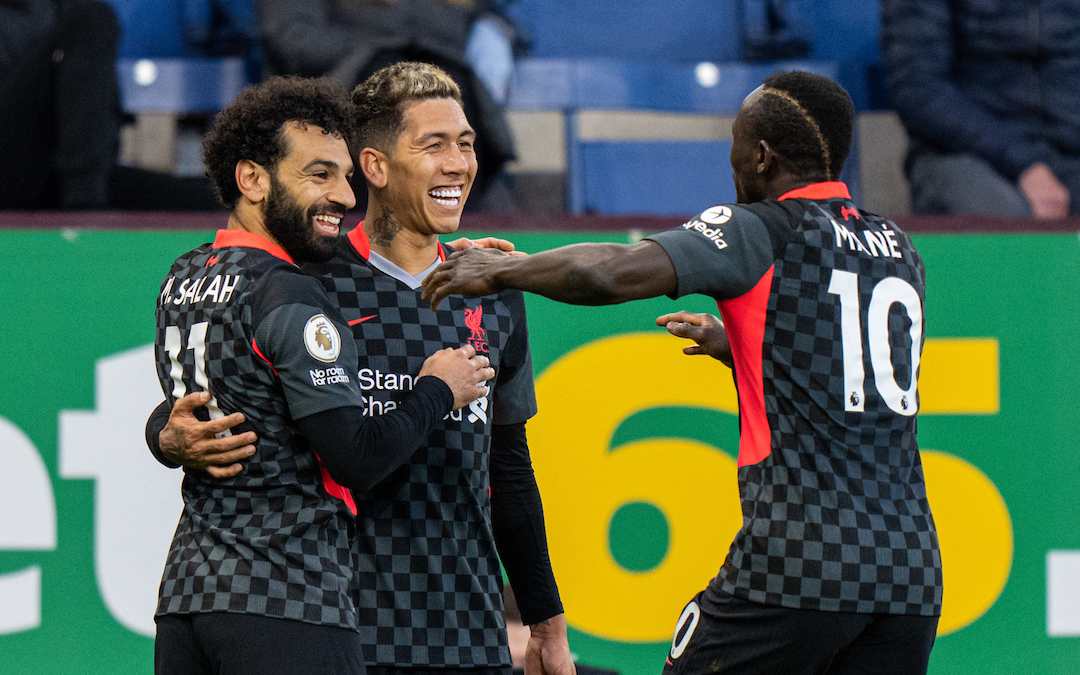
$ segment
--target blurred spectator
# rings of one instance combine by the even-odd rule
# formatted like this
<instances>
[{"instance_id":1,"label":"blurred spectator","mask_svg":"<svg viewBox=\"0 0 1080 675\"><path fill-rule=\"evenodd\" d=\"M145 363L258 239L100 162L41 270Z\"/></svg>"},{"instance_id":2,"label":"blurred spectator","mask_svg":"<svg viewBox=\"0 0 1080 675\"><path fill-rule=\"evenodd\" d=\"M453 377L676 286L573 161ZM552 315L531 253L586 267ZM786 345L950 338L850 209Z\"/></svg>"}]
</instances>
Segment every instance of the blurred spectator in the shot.
<instances>
[{"instance_id":1,"label":"blurred spectator","mask_svg":"<svg viewBox=\"0 0 1080 675\"><path fill-rule=\"evenodd\" d=\"M0 135L0 209L94 209L109 208L195 210L219 208L208 181L117 166L121 115L115 65L120 26L109 4L95 0L0 0L0 124L6 131Z\"/></svg>"},{"instance_id":2,"label":"blurred spectator","mask_svg":"<svg viewBox=\"0 0 1080 675\"><path fill-rule=\"evenodd\" d=\"M477 132L478 173L467 208L471 210L506 211L514 209L502 170L503 165L514 157L513 141L501 104L505 103L512 66L513 27L489 0L271 0L255 0L255 7L269 74L330 75L350 89L381 68L402 61L420 61L440 66L461 86L466 117Z\"/></svg>"},{"instance_id":3,"label":"blurred spectator","mask_svg":"<svg viewBox=\"0 0 1080 675\"><path fill-rule=\"evenodd\" d=\"M911 184L912 208L916 214L974 213L1049 218L1080 214L1080 4L1072 0L882 0L882 59L892 103L908 131L910 144L906 170Z\"/></svg>"}]
</instances>

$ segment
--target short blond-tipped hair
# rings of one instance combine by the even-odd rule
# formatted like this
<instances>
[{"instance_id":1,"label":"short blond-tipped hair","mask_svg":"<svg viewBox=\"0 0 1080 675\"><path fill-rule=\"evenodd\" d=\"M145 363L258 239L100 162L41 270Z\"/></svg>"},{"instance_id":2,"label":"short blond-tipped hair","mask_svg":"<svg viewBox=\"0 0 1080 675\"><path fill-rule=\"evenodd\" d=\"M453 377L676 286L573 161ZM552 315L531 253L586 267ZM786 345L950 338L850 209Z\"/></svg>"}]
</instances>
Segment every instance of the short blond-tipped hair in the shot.
<instances>
[{"instance_id":1,"label":"short blond-tipped hair","mask_svg":"<svg viewBox=\"0 0 1080 675\"><path fill-rule=\"evenodd\" d=\"M451 98L463 106L460 88L446 72L434 65L415 62L401 62L378 70L357 87L351 95L356 117L356 130L355 149L358 153L368 146L390 155L404 126L404 113L409 104L430 99Z\"/></svg>"}]
</instances>

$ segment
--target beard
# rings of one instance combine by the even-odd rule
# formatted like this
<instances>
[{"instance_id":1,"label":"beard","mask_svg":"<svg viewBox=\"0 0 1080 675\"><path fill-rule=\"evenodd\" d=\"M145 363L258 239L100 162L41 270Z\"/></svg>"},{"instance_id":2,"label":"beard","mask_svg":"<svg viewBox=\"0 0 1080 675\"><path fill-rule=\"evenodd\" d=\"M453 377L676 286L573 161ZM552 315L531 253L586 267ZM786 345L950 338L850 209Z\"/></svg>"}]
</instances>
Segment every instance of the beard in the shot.
<instances>
[{"instance_id":1,"label":"beard","mask_svg":"<svg viewBox=\"0 0 1080 675\"><path fill-rule=\"evenodd\" d=\"M326 262L336 253L337 244L336 238L315 233L313 219L319 213L332 213L340 216L344 216L344 209L334 204L323 205L315 204L305 211L277 179L272 171L270 175L271 184L265 207L265 224L267 231L275 237L281 246L297 264Z\"/></svg>"}]
</instances>

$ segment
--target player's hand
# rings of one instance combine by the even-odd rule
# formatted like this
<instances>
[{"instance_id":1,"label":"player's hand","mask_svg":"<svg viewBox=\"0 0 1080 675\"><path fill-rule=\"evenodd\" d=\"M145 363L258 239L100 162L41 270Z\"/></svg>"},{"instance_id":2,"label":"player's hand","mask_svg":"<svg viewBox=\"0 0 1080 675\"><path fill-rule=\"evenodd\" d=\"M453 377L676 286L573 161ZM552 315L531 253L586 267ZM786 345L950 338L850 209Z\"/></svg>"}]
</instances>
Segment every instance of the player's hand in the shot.
<instances>
[{"instance_id":1,"label":"player's hand","mask_svg":"<svg viewBox=\"0 0 1080 675\"><path fill-rule=\"evenodd\" d=\"M1055 219L1067 217L1069 213L1070 197L1069 191L1057 178L1046 163L1038 162L1027 168L1019 177L1018 185L1031 206L1033 214L1038 219Z\"/></svg>"},{"instance_id":2,"label":"player's hand","mask_svg":"<svg viewBox=\"0 0 1080 675\"><path fill-rule=\"evenodd\" d=\"M494 276L500 261L505 261L508 257L507 253L493 249L474 248L452 254L425 278L422 298L430 300L432 309L436 310L443 299L449 295L454 294L469 297L479 297L497 293L501 289L496 286Z\"/></svg>"},{"instance_id":3,"label":"player's hand","mask_svg":"<svg viewBox=\"0 0 1080 675\"><path fill-rule=\"evenodd\" d=\"M545 621L530 626L531 635L526 648L524 675L576 675L576 669L568 644L566 623L564 614L559 614Z\"/></svg>"},{"instance_id":4,"label":"player's hand","mask_svg":"<svg viewBox=\"0 0 1080 675\"><path fill-rule=\"evenodd\" d=\"M446 348L435 353L424 362L418 377L430 375L443 380L450 388L454 396L454 410L464 407L477 398L488 396L488 388L485 383L493 377L496 372L489 365L488 357L476 355L475 349L469 344L459 348Z\"/></svg>"},{"instance_id":5,"label":"player's hand","mask_svg":"<svg viewBox=\"0 0 1080 675\"><path fill-rule=\"evenodd\" d=\"M515 256L521 256L528 255L524 252L516 251L513 243L507 240L494 237L486 237L478 239L460 238L447 244L456 251L461 251L473 248L485 248L499 250Z\"/></svg>"},{"instance_id":6,"label":"player's hand","mask_svg":"<svg viewBox=\"0 0 1080 675\"><path fill-rule=\"evenodd\" d=\"M227 478L237 475L242 469L240 462L255 453L256 434L250 431L217 439L216 434L241 424L245 418L243 414L238 412L219 419L203 422L195 417L194 410L210 402L209 392L196 392L177 400L172 409L168 423L159 434L159 444L162 454L171 461L188 468L207 471L214 478Z\"/></svg>"},{"instance_id":7,"label":"player's hand","mask_svg":"<svg viewBox=\"0 0 1080 675\"><path fill-rule=\"evenodd\" d=\"M720 361L729 368L733 368L733 359L729 341L722 321L716 316L709 314L680 311L657 317L656 324L667 328L668 332L675 336L694 340L697 344L686 347L682 351L689 355L708 355Z\"/></svg>"}]
</instances>

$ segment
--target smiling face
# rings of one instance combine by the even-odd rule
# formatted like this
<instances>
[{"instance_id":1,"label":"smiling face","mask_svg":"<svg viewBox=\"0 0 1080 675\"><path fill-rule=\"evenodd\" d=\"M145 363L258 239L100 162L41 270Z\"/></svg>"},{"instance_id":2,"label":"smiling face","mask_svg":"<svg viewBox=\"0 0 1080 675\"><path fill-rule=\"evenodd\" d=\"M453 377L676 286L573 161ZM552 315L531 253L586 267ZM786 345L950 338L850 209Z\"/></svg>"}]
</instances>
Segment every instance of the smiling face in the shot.
<instances>
[{"instance_id":1,"label":"smiling face","mask_svg":"<svg viewBox=\"0 0 1080 675\"><path fill-rule=\"evenodd\" d=\"M265 224L267 229L297 263L328 260L333 254L341 220L347 210L355 205L355 198L349 180L354 168L345 140L313 125L304 126L288 122L283 129L288 154L270 171L270 189L265 204Z\"/></svg>"},{"instance_id":2,"label":"smiling face","mask_svg":"<svg viewBox=\"0 0 1080 675\"><path fill-rule=\"evenodd\" d=\"M393 217L404 229L425 235L451 234L458 228L462 211L476 175L475 132L469 124L460 105L453 98L433 98L410 104L404 113L402 129L392 153L386 157L386 185L380 200L384 209L392 211Z\"/></svg>"}]
</instances>

